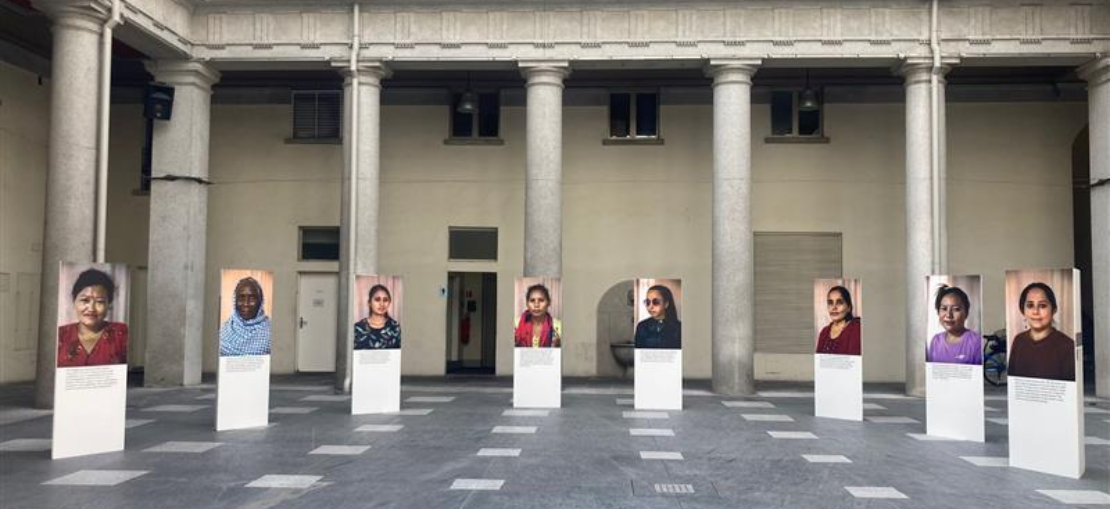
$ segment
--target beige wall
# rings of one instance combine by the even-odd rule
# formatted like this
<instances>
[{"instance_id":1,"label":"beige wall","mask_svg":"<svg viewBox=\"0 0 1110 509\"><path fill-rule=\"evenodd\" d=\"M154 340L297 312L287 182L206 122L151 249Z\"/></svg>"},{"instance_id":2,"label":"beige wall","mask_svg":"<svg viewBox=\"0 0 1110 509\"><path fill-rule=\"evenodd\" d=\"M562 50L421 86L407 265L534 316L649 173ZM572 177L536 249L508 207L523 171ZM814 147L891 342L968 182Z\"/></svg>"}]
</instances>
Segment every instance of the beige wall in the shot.
<instances>
[{"instance_id":1,"label":"beige wall","mask_svg":"<svg viewBox=\"0 0 1110 509\"><path fill-rule=\"evenodd\" d=\"M710 377L710 209L712 169L711 105L663 107L662 146L602 146L607 114L604 107L569 107L564 110L564 372L569 376L594 376L608 351L595 346L598 299L614 284L638 276L683 278L686 377ZM502 110L502 147L447 146L444 106L390 106L384 107L379 272L406 278L404 374L441 375L445 364L445 288L449 271L498 273L498 374L511 373L512 282L522 271L523 243L524 108ZM825 126L832 143L820 145L773 145L762 142L769 130L768 105L753 106L754 227L758 231L831 231L844 233L844 275L863 278L867 313L864 332L865 378L870 381L903 380L904 120L901 104L827 105ZM985 329L1002 327L1002 270L1022 266L1071 266L1070 144L1087 120L1084 103L954 104L948 105L950 254L951 272L984 274ZM290 132L288 106L213 106L208 229L208 288L216 288L219 268L261 268L275 271L273 370L280 373L294 370L297 271L335 271L337 263L297 261L297 226L338 225L342 153L338 145L290 145L283 142ZM135 107L113 109L113 172L109 254L113 260L145 265L147 197L130 194L137 185L138 152L120 159L135 146L141 149L141 120ZM447 262L448 226L493 226L500 229L498 262ZM756 376L763 379L805 379L813 376L810 356L758 355ZM206 305L205 370L215 370L217 295L210 290Z\"/></svg>"},{"instance_id":2,"label":"beige wall","mask_svg":"<svg viewBox=\"0 0 1110 509\"><path fill-rule=\"evenodd\" d=\"M0 61L0 383L34 379L35 373L39 311L39 286L41 278L43 229L46 183L49 98L49 82L38 83L38 76Z\"/></svg>"}]
</instances>

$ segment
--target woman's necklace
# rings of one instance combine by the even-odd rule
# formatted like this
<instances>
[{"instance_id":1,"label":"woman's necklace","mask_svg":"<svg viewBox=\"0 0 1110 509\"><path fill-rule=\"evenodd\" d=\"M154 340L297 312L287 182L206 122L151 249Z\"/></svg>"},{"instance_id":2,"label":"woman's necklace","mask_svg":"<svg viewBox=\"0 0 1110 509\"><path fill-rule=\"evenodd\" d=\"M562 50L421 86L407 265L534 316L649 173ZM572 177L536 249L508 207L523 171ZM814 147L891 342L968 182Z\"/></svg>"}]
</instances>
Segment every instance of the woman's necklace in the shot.
<instances>
[{"instance_id":1,"label":"woman's necklace","mask_svg":"<svg viewBox=\"0 0 1110 509\"><path fill-rule=\"evenodd\" d=\"M79 331L79 341L82 347L87 353L91 353L92 349L96 346L102 336L104 331L103 330L96 332L83 332Z\"/></svg>"},{"instance_id":2,"label":"woman's necklace","mask_svg":"<svg viewBox=\"0 0 1110 509\"><path fill-rule=\"evenodd\" d=\"M847 324L846 320L841 322L835 322L831 325L830 330L830 336L837 339L843 330Z\"/></svg>"},{"instance_id":3,"label":"woman's necklace","mask_svg":"<svg viewBox=\"0 0 1110 509\"><path fill-rule=\"evenodd\" d=\"M368 318L369 325L373 328L379 329L385 326L386 320L384 316L379 317L378 315L374 315Z\"/></svg>"}]
</instances>

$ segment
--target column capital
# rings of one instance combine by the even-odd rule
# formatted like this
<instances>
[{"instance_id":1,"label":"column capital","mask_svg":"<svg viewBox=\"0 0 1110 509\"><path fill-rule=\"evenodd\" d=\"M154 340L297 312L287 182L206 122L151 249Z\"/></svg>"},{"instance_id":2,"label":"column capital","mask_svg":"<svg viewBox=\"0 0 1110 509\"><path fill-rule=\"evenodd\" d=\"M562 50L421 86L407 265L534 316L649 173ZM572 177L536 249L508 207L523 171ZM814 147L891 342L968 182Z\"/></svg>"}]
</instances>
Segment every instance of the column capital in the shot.
<instances>
[{"instance_id":1,"label":"column capital","mask_svg":"<svg viewBox=\"0 0 1110 509\"><path fill-rule=\"evenodd\" d=\"M53 21L53 27L62 27L85 30L98 34L102 31L102 26L110 16L110 6L104 2L96 0L34 0L32 3L33 7L45 13Z\"/></svg>"},{"instance_id":2,"label":"column capital","mask_svg":"<svg viewBox=\"0 0 1110 509\"><path fill-rule=\"evenodd\" d=\"M346 79L350 80L357 75L361 82L365 80L365 84L376 85L380 85L381 80L390 78L392 75L392 71L384 61L376 60L358 61L354 69L351 69L350 60L346 58L340 58L331 60L331 66Z\"/></svg>"},{"instance_id":3,"label":"column capital","mask_svg":"<svg viewBox=\"0 0 1110 509\"><path fill-rule=\"evenodd\" d=\"M157 81L176 86L194 86L210 94L212 85L219 81L221 74L210 65L197 60L159 60L155 61L146 61L144 64L148 72L152 74Z\"/></svg>"},{"instance_id":4,"label":"column capital","mask_svg":"<svg viewBox=\"0 0 1110 509\"><path fill-rule=\"evenodd\" d=\"M726 59L710 59L704 68L705 74L714 79L713 86L726 83L742 83L751 84L752 78L762 64L762 59Z\"/></svg>"},{"instance_id":5,"label":"column capital","mask_svg":"<svg viewBox=\"0 0 1110 509\"><path fill-rule=\"evenodd\" d=\"M568 62L564 60L522 60L518 62L521 73L527 81L527 86L538 84L545 84L562 86L562 82L569 76L571 71Z\"/></svg>"},{"instance_id":6,"label":"column capital","mask_svg":"<svg viewBox=\"0 0 1110 509\"><path fill-rule=\"evenodd\" d=\"M1088 82L1088 86L1093 86L1104 85L1110 82L1110 56L1102 56L1091 61L1079 67L1076 72L1079 77Z\"/></svg>"},{"instance_id":7,"label":"column capital","mask_svg":"<svg viewBox=\"0 0 1110 509\"><path fill-rule=\"evenodd\" d=\"M932 73L933 61L932 57L911 57L905 59L897 64L893 69L893 73L902 76L905 80L906 85L916 84L923 81L928 82ZM945 76L954 66L959 64L959 59L954 57L942 57L939 69L938 79L941 84L945 83Z\"/></svg>"}]
</instances>

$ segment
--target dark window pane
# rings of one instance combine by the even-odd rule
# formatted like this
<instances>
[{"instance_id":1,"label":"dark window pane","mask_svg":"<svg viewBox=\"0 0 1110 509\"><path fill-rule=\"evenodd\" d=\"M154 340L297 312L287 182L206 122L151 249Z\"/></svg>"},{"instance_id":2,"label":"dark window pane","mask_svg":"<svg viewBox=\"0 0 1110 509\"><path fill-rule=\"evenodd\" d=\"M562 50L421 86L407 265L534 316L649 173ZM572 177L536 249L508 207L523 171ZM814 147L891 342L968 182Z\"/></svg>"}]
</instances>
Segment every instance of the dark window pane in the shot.
<instances>
[{"instance_id":1,"label":"dark window pane","mask_svg":"<svg viewBox=\"0 0 1110 509\"><path fill-rule=\"evenodd\" d=\"M301 234L300 259L305 260L339 260L339 227L301 227Z\"/></svg>"},{"instance_id":2,"label":"dark window pane","mask_svg":"<svg viewBox=\"0 0 1110 509\"><path fill-rule=\"evenodd\" d=\"M610 125L610 137L628 137L630 133L631 106L630 104L631 98L629 93L615 93L610 95L609 121Z\"/></svg>"},{"instance_id":3,"label":"dark window pane","mask_svg":"<svg viewBox=\"0 0 1110 509\"><path fill-rule=\"evenodd\" d=\"M299 92L293 92L293 138L298 139L310 139L316 137L317 98L315 93Z\"/></svg>"},{"instance_id":4,"label":"dark window pane","mask_svg":"<svg viewBox=\"0 0 1110 509\"><path fill-rule=\"evenodd\" d=\"M484 93L479 94L478 127L478 136L483 137L499 137L499 118L500 114L499 101L499 93Z\"/></svg>"},{"instance_id":5,"label":"dark window pane","mask_svg":"<svg viewBox=\"0 0 1110 509\"><path fill-rule=\"evenodd\" d=\"M771 104L772 136L789 135L793 134L793 92L787 91L777 91L772 93Z\"/></svg>"},{"instance_id":6,"label":"dark window pane","mask_svg":"<svg viewBox=\"0 0 1110 509\"><path fill-rule=\"evenodd\" d=\"M449 228L449 259L456 260L497 260L497 251L498 233L496 228Z\"/></svg>"},{"instance_id":7,"label":"dark window pane","mask_svg":"<svg viewBox=\"0 0 1110 509\"><path fill-rule=\"evenodd\" d=\"M810 136L821 135L821 109L807 111L799 111L798 115L799 131L799 135L806 136Z\"/></svg>"},{"instance_id":8,"label":"dark window pane","mask_svg":"<svg viewBox=\"0 0 1110 509\"><path fill-rule=\"evenodd\" d=\"M637 136L658 136L658 107L657 94L651 93L641 93L636 95L636 132Z\"/></svg>"},{"instance_id":9,"label":"dark window pane","mask_svg":"<svg viewBox=\"0 0 1110 509\"><path fill-rule=\"evenodd\" d=\"M460 113L456 110L462 94L455 94L451 109L451 137L470 137L474 135L473 130L473 114Z\"/></svg>"},{"instance_id":10,"label":"dark window pane","mask_svg":"<svg viewBox=\"0 0 1110 509\"><path fill-rule=\"evenodd\" d=\"M317 97L317 138L341 138L342 113L342 102L340 93L336 92L320 92Z\"/></svg>"}]
</instances>

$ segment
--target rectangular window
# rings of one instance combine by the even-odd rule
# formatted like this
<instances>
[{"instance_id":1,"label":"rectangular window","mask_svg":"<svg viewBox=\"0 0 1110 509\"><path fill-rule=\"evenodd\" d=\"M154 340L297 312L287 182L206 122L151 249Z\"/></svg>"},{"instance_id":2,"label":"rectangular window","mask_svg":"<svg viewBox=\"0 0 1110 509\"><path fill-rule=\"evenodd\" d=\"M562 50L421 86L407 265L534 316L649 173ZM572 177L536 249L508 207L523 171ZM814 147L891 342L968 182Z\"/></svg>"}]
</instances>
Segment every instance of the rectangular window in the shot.
<instances>
[{"instance_id":1,"label":"rectangular window","mask_svg":"<svg viewBox=\"0 0 1110 509\"><path fill-rule=\"evenodd\" d=\"M609 138L659 138L659 95L657 91L649 92L616 92L610 94L609 109Z\"/></svg>"},{"instance_id":2,"label":"rectangular window","mask_svg":"<svg viewBox=\"0 0 1110 509\"><path fill-rule=\"evenodd\" d=\"M484 92L476 94L468 94L458 93L454 94L451 106L450 134L451 138L499 138L500 110L500 92ZM464 99L471 102L475 112L460 112L459 107Z\"/></svg>"},{"instance_id":3,"label":"rectangular window","mask_svg":"<svg viewBox=\"0 0 1110 509\"><path fill-rule=\"evenodd\" d=\"M823 104L817 91L811 90L808 96L804 91L796 90L776 90L771 93L771 136L767 141L779 141L772 138L824 139L823 126Z\"/></svg>"},{"instance_id":4,"label":"rectangular window","mask_svg":"<svg viewBox=\"0 0 1110 509\"><path fill-rule=\"evenodd\" d=\"M496 261L498 254L498 228L478 227L449 227L449 260Z\"/></svg>"},{"instance_id":5,"label":"rectangular window","mask_svg":"<svg viewBox=\"0 0 1110 509\"><path fill-rule=\"evenodd\" d=\"M300 227L300 261L339 261L340 236L338 227Z\"/></svg>"},{"instance_id":6,"label":"rectangular window","mask_svg":"<svg viewBox=\"0 0 1110 509\"><path fill-rule=\"evenodd\" d=\"M293 127L292 140L337 140L341 138L343 117L342 92L334 90L322 91L296 91L292 92L293 114Z\"/></svg>"}]
</instances>

